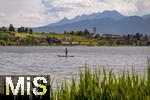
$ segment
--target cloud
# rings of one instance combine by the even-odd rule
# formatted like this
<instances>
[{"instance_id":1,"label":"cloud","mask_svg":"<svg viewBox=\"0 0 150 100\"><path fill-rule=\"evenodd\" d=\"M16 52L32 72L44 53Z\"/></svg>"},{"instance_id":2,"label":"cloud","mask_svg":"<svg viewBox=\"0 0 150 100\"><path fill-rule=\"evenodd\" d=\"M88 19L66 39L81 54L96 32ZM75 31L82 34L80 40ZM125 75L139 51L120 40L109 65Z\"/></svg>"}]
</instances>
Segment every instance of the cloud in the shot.
<instances>
[{"instance_id":1,"label":"cloud","mask_svg":"<svg viewBox=\"0 0 150 100\"><path fill-rule=\"evenodd\" d=\"M136 11L136 7L134 1L129 2L129 0L46 0L45 3L46 6L44 6L48 9L51 8L51 9L53 8L58 9L63 8L67 8L63 11L58 11L54 12L50 11L49 13L53 13L62 18L62 17L66 17L73 18L75 16L85 14L90 14L96 12L100 12L106 10L116 10L122 13L127 15L132 14Z\"/></svg>"},{"instance_id":2,"label":"cloud","mask_svg":"<svg viewBox=\"0 0 150 100\"><path fill-rule=\"evenodd\" d=\"M72 10L72 8L66 7L49 7L51 8L47 8L46 11L47 12L52 12L50 13L54 12L53 13L63 12L67 12L71 10Z\"/></svg>"},{"instance_id":3,"label":"cloud","mask_svg":"<svg viewBox=\"0 0 150 100\"><path fill-rule=\"evenodd\" d=\"M150 1L148 0L138 0L135 4L137 8L137 9L136 13L140 15L142 15L144 13L150 13Z\"/></svg>"},{"instance_id":4,"label":"cloud","mask_svg":"<svg viewBox=\"0 0 150 100\"><path fill-rule=\"evenodd\" d=\"M43 14L45 10L45 6L43 4L42 6L41 0L12 0L14 1L6 0L0 0L0 24L1 26L5 25L7 26L12 23L13 24L17 26L34 26L43 24L45 21L45 15Z\"/></svg>"},{"instance_id":5,"label":"cloud","mask_svg":"<svg viewBox=\"0 0 150 100\"><path fill-rule=\"evenodd\" d=\"M105 10L116 10L126 15L141 15L146 14L150 12L150 0L12 0L0 0L0 26L7 25L7 26L12 23L13 24L17 26L40 26L55 22L63 18L63 17L72 18L78 15L95 13L96 12L101 12Z\"/></svg>"}]
</instances>

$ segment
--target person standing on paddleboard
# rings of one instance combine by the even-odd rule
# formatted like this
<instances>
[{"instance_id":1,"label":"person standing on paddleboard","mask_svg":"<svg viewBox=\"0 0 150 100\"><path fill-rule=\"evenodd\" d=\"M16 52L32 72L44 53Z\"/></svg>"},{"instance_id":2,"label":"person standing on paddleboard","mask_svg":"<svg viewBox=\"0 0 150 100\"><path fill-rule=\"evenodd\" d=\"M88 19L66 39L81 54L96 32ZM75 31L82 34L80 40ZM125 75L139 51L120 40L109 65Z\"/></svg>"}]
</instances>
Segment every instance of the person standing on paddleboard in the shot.
<instances>
[{"instance_id":1,"label":"person standing on paddleboard","mask_svg":"<svg viewBox=\"0 0 150 100\"><path fill-rule=\"evenodd\" d=\"M65 54L66 52L66 58L68 55L68 49L66 48Z\"/></svg>"}]
</instances>

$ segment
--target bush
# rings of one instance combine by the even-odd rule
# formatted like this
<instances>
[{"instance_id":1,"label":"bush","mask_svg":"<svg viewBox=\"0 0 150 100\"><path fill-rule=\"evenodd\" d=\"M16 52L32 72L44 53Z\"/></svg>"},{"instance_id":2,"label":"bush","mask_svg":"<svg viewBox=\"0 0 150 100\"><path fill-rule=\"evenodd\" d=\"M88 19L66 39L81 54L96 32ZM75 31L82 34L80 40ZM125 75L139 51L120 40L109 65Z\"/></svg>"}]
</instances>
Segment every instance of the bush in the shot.
<instances>
[{"instance_id":1,"label":"bush","mask_svg":"<svg viewBox=\"0 0 150 100\"><path fill-rule=\"evenodd\" d=\"M0 45L5 46L6 45L6 41L2 40L0 40Z\"/></svg>"},{"instance_id":2,"label":"bush","mask_svg":"<svg viewBox=\"0 0 150 100\"><path fill-rule=\"evenodd\" d=\"M103 46L107 43L104 41L99 41L98 44L98 46Z\"/></svg>"},{"instance_id":3,"label":"bush","mask_svg":"<svg viewBox=\"0 0 150 100\"><path fill-rule=\"evenodd\" d=\"M8 32L8 34L12 35L10 36L15 36L15 33L13 32Z\"/></svg>"}]
</instances>

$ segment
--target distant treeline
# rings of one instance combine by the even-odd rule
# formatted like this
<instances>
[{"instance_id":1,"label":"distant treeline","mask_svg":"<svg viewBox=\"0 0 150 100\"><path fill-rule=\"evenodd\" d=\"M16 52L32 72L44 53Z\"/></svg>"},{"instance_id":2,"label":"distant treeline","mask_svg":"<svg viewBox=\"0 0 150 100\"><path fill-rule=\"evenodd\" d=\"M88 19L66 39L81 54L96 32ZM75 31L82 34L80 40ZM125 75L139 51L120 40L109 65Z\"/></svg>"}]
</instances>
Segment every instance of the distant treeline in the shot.
<instances>
[{"instance_id":1,"label":"distant treeline","mask_svg":"<svg viewBox=\"0 0 150 100\"><path fill-rule=\"evenodd\" d=\"M10 26L8 28L4 26L2 27L0 27L0 31L7 32L5 31L15 32L24 33L28 33L32 34L33 32L32 28L24 27L22 26L18 28L15 28L11 23Z\"/></svg>"},{"instance_id":2,"label":"distant treeline","mask_svg":"<svg viewBox=\"0 0 150 100\"><path fill-rule=\"evenodd\" d=\"M86 29L83 31L69 31L71 32L64 31L64 34L73 35L82 36L86 36L92 34Z\"/></svg>"}]
</instances>

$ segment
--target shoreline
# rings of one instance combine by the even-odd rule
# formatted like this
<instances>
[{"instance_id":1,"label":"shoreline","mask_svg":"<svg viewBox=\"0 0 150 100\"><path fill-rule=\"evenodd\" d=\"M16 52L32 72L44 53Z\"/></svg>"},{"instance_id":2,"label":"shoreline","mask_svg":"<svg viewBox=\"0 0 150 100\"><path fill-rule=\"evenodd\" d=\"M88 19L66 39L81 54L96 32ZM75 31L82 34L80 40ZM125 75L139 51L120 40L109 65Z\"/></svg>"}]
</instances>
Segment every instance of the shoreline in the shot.
<instances>
[{"instance_id":1,"label":"shoreline","mask_svg":"<svg viewBox=\"0 0 150 100\"><path fill-rule=\"evenodd\" d=\"M71 45L63 46L55 45L51 46L41 45L37 45L33 46L35 45L31 46L26 46L22 45L16 46L1 46L0 44L0 47L150 47L150 46L126 46L128 45L122 46L123 45L117 46L90 46L82 45L70 46Z\"/></svg>"}]
</instances>

